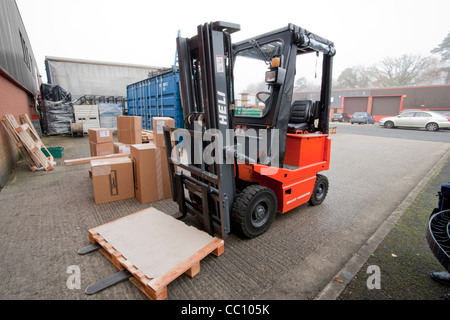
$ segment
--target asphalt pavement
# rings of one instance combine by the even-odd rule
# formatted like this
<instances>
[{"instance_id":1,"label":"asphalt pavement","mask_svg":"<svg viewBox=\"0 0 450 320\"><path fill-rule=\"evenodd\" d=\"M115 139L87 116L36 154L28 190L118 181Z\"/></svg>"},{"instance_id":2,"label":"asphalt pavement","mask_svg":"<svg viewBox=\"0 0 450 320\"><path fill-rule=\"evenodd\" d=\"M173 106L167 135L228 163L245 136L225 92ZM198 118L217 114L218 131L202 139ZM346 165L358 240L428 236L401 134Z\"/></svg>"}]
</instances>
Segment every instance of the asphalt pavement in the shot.
<instances>
[{"instance_id":1,"label":"asphalt pavement","mask_svg":"<svg viewBox=\"0 0 450 320\"><path fill-rule=\"evenodd\" d=\"M200 273L194 278L181 276L168 286L168 300L250 300L375 299L373 293L388 290L388 268L383 264L392 260L398 262L404 257L400 251L387 250L389 260L375 251L391 229L383 224L394 216L398 221L409 214L403 214L423 191L429 180L436 184L426 190L433 194L418 221L426 224L426 218L436 204L437 187L449 172L435 166L448 158L448 142L386 137L370 134L366 131L387 132L381 127L341 125L337 129L337 133L332 135L332 163L329 171L324 174L330 179L330 190L324 203L317 207L303 206L283 215L278 215L268 232L253 240L242 239L232 234L226 241L224 254L219 257L207 257L202 261ZM170 215L177 215L177 205L170 199L144 205L133 199L98 205L94 204L88 164L66 167L63 160L89 156L88 138L56 137L44 137L46 146L64 146L64 154L52 171L30 172L23 162L19 162L5 187L0 191L0 239L0 266L2 273L0 284L0 300L146 300L145 296L128 280L90 297L83 292L87 286L115 272L116 268L98 252L83 256L77 254L78 249L89 244L87 230L152 206ZM381 289L369 292L370 297L355 292L366 290L366 262L379 266L381 274ZM429 256L422 280L433 285L427 273L440 268L426 246L423 226L419 226L415 239L426 247L420 252ZM68 288L67 281L75 267L79 268L81 280L80 288ZM401 289L390 295L399 300L408 297ZM438 292L430 292L429 297L440 300L446 288ZM189 217L184 222L195 225L195 219ZM435 133L449 138L450 132ZM345 132L346 127L357 132ZM404 259L418 256L411 254ZM355 262L353 257L362 256ZM378 257L379 261L367 260ZM377 233L381 228L385 234ZM351 262L352 269L347 268Z\"/></svg>"}]
</instances>

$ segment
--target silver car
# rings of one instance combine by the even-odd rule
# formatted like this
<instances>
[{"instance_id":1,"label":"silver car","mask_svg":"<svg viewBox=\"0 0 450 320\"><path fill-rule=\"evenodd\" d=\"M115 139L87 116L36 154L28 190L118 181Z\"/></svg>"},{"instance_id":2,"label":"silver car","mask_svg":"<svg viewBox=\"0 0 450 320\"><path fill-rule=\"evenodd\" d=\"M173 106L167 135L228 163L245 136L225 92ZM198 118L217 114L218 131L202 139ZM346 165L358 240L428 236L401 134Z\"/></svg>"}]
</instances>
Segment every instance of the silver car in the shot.
<instances>
[{"instance_id":1,"label":"silver car","mask_svg":"<svg viewBox=\"0 0 450 320\"><path fill-rule=\"evenodd\" d=\"M450 128L450 118L446 117L441 114L435 112L429 111L409 111L393 117L388 117L380 119L379 124L387 128L402 127L409 127L424 128L430 131L436 131L442 128Z\"/></svg>"}]
</instances>

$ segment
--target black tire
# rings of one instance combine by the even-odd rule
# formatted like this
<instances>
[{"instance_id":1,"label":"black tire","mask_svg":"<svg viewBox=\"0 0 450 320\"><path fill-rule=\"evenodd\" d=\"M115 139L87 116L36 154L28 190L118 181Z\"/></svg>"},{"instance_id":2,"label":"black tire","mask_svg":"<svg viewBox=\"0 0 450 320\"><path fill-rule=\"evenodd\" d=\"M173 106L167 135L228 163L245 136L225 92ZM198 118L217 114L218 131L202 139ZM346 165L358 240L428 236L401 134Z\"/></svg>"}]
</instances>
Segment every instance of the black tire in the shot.
<instances>
[{"instance_id":1,"label":"black tire","mask_svg":"<svg viewBox=\"0 0 450 320\"><path fill-rule=\"evenodd\" d=\"M437 123L430 122L432 123L428 123L425 128L427 129L425 130L432 131L438 131L439 129L439 127Z\"/></svg>"},{"instance_id":2,"label":"black tire","mask_svg":"<svg viewBox=\"0 0 450 320\"><path fill-rule=\"evenodd\" d=\"M309 204L313 206L319 205L324 201L328 191L329 183L328 178L325 176L318 174L317 175L313 191L310 200L309 199Z\"/></svg>"},{"instance_id":3,"label":"black tire","mask_svg":"<svg viewBox=\"0 0 450 320\"><path fill-rule=\"evenodd\" d=\"M266 187L258 185L250 185L238 193L232 211L232 231L242 236L249 238L254 238L266 232L272 223L276 215L277 205L277 199L275 193L270 189Z\"/></svg>"},{"instance_id":4,"label":"black tire","mask_svg":"<svg viewBox=\"0 0 450 320\"><path fill-rule=\"evenodd\" d=\"M391 121L387 121L384 123L384 127L387 128L394 128L394 123Z\"/></svg>"}]
</instances>

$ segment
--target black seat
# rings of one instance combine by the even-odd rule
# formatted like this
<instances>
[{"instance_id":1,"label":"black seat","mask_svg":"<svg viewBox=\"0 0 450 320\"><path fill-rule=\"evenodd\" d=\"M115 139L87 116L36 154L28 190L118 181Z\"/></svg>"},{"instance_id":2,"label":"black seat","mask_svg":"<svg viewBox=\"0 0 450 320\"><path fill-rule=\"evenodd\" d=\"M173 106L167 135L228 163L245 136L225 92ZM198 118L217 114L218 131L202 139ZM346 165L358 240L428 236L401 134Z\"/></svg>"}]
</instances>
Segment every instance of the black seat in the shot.
<instances>
[{"instance_id":1,"label":"black seat","mask_svg":"<svg viewBox=\"0 0 450 320\"><path fill-rule=\"evenodd\" d=\"M313 102L310 100L297 100L292 103L291 110L288 126L288 131L307 130L314 119L313 116Z\"/></svg>"}]
</instances>

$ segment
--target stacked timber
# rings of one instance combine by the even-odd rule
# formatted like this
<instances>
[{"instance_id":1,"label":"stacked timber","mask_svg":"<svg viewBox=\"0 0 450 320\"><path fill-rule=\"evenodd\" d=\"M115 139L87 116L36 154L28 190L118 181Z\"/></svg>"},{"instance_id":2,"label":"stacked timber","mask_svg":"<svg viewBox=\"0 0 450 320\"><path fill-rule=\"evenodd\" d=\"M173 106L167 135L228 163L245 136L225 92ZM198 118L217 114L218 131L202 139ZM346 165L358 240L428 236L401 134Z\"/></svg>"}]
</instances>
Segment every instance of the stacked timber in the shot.
<instances>
[{"instance_id":1,"label":"stacked timber","mask_svg":"<svg viewBox=\"0 0 450 320\"><path fill-rule=\"evenodd\" d=\"M39 136L29 118L26 114L19 116L20 124L19 124L11 113L1 118L1 122L5 129L23 157L32 171L43 169L47 171L53 169L53 157L42 142ZM41 149L43 149L51 156L47 157Z\"/></svg>"}]
</instances>

